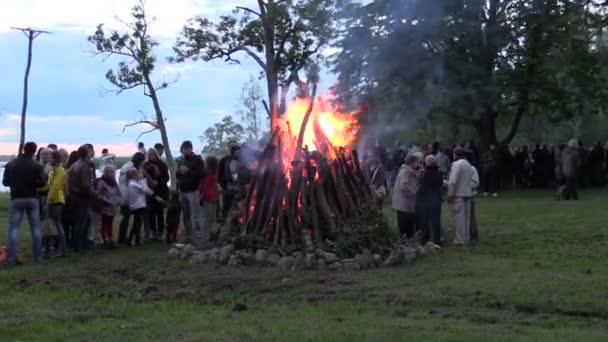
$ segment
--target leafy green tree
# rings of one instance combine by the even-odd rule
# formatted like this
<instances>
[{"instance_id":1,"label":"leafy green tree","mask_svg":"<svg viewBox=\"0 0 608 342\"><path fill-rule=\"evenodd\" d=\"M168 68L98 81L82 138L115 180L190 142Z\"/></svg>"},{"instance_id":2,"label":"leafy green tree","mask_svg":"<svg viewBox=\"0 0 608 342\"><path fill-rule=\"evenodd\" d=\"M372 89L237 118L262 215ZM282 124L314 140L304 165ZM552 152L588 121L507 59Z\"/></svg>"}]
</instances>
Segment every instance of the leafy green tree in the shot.
<instances>
[{"instance_id":1,"label":"leafy green tree","mask_svg":"<svg viewBox=\"0 0 608 342\"><path fill-rule=\"evenodd\" d=\"M117 95L125 91L138 88L143 88L144 95L151 99L155 114L154 118L145 118L125 126L125 128L141 124L150 126L149 130L139 136L158 130L165 148L167 162L171 173L172 185L175 186L175 163L172 155L165 122L158 95L158 91L167 88L169 84L164 81L159 84L155 84L152 77L157 61L153 50L158 46L158 42L153 39L149 33L149 28L154 19L146 16L144 0L138 0L137 4L131 10L131 22L118 21L125 27L124 31L106 30L103 24L99 24L94 34L88 37L88 41L95 46L97 54L106 56L106 58L113 56L122 58L117 68L108 70L105 76L110 83L115 86Z\"/></svg>"},{"instance_id":2,"label":"leafy green tree","mask_svg":"<svg viewBox=\"0 0 608 342\"><path fill-rule=\"evenodd\" d=\"M253 141L257 140L261 138L267 125L266 115L262 106L263 97L261 89L255 79L252 77L248 82L244 84L241 95L242 107L237 113L237 114L241 119L244 124L244 128L247 133L247 139Z\"/></svg>"},{"instance_id":3,"label":"leafy green tree","mask_svg":"<svg viewBox=\"0 0 608 342\"><path fill-rule=\"evenodd\" d=\"M516 135L522 119L527 116L544 116L555 122L567 119L577 112L603 108L607 102L600 84L605 84L606 74L597 43L601 30L605 25L605 11L592 1L582 0L559 1L555 0L440 0L436 1L412 0L376 0L366 4L349 3L345 9L345 25L338 45L341 51L332 62L339 79L338 93L346 100L357 102L363 99L370 102L373 109L366 118L370 123L379 122L382 127L409 127L411 122L427 119L439 124L452 120L475 128L483 150L494 143L508 144Z\"/></svg>"},{"instance_id":4,"label":"leafy green tree","mask_svg":"<svg viewBox=\"0 0 608 342\"><path fill-rule=\"evenodd\" d=\"M244 129L242 125L233 120L232 116L226 115L221 121L206 129L204 133L200 138L202 143L204 143L203 152L204 154L214 156L220 156L226 153L226 149L227 143L231 140L241 141L244 136Z\"/></svg>"},{"instance_id":5,"label":"leafy green tree","mask_svg":"<svg viewBox=\"0 0 608 342\"><path fill-rule=\"evenodd\" d=\"M182 62L189 59L206 61L222 59L230 63L239 63L239 57L243 54L255 60L266 80L268 102L264 101L265 107L272 123L277 116L284 112L287 95L292 84L300 85L299 72L307 67L331 40L333 29L332 22L334 11L334 0L257 0L254 8L239 6L233 11L233 15L221 16L219 22L215 23L201 16L191 19L186 25L174 48L176 55L172 60L176 62Z\"/></svg>"}]
</instances>

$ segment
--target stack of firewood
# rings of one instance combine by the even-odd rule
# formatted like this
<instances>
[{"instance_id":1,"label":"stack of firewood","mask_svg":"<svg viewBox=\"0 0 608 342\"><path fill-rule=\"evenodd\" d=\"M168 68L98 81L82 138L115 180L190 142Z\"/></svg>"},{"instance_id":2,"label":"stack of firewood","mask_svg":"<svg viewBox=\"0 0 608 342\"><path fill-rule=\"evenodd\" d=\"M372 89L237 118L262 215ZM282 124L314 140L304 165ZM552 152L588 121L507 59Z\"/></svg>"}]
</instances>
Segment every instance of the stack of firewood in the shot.
<instances>
[{"instance_id":1,"label":"stack of firewood","mask_svg":"<svg viewBox=\"0 0 608 342\"><path fill-rule=\"evenodd\" d=\"M359 216L365 210L372 208L373 197L369 183L363 172L356 149L348 152L345 148L332 146L321 130L313 123L316 138L315 145L316 150L311 152L306 145L296 155L290 169L286 170L283 161L284 135L276 128L258 166L257 174L249 188L242 207L242 219L236 221L242 224L240 231L241 235L253 235L280 247L294 246L311 248L324 246L336 240L341 223Z\"/></svg>"}]
</instances>

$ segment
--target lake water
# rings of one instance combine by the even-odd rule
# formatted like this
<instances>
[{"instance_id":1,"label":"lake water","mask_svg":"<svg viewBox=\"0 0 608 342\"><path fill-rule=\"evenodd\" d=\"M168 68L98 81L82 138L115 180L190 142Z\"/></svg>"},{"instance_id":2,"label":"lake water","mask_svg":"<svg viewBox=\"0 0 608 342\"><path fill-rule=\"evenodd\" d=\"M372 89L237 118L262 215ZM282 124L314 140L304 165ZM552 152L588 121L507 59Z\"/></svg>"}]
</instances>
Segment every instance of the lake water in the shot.
<instances>
[{"instance_id":1,"label":"lake water","mask_svg":"<svg viewBox=\"0 0 608 342\"><path fill-rule=\"evenodd\" d=\"M0 193L4 192L8 192L9 189L3 186L2 183L1 178L3 177L4 171L4 165L7 163L5 162L0 162Z\"/></svg>"}]
</instances>

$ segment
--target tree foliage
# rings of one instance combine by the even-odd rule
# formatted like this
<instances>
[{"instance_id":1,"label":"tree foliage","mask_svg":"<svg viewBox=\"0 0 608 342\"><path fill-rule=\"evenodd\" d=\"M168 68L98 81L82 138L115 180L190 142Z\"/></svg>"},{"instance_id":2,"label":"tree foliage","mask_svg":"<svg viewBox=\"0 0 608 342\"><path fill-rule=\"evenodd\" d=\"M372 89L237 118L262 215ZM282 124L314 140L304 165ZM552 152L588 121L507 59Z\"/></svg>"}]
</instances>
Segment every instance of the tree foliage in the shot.
<instances>
[{"instance_id":1,"label":"tree foliage","mask_svg":"<svg viewBox=\"0 0 608 342\"><path fill-rule=\"evenodd\" d=\"M237 113L244 125L248 141L256 141L261 138L268 126L262 103L263 100L261 88L252 76L251 79L243 86L241 95L242 107Z\"/></svg>"},{"instance_id":2,"label":"tree foliage","mask_svg":"<svg viewBox=\"0 0 608 342\"><path fill-rule=\"evenodd\" d=\"M163 114L157 92L168 87L168 82L164 81L159 84L153 84L152 77L157 60L153 50L160 45L150 35L149 28L154 19L146 16L144 0L139 0L131 11L131 21L127 22L117 19L124 27L123 31L105 29L103 24L99 24L94 34L88 37L88 41L94 46L97 54L104 55L106 59L113 56L122 57L116 68L108 70L105 76L108 81L116 87L116 95L128 90L142 87L145 96L149 97L152 103L155 114L153 118L145 118L125 126L125 128L140 124L147 124L151 128L142 134L150 133L156 130L160 131L162 141L165 148L167 160L171 172L172 180L175 180L175 165L171 151ZM173 185L177 184L173 181Z\"/></svg>"},{"instance_id":3,"label":"tree foliage","mask_svg":"<svg viewBox=\"0 0 608 342\"><path fill-rule=\"evenodd\" d=\"M226 153L226 147L228 142L232 140L238 141L242 141L245 131L242 125L233 120L232 116L226 115L221 121L206 129L204 133L200 138L201 142L205 144L203 148L203 154L214 156L220 156Z\"/></svg>"},{"instance_id":4,"label":"tree foliage","mask_svg":"<svg viewBox=\"0 0 608 342\"><path fill-rule=\"evenodd\" d=\"M334 0L257 0L257 8L237 7L231 15L221 16L217 23L201 16L189 20L174 48L176 55L172 60L179 63L189 59L208 61L216 59L222 59L229 63L239 63L239 58L244 54L256 61L266 79L268 100L265 104L268 115L272 119L284 111L285 99L292 84L299 84L299 72L307 67L330 41L332 36L332 18L334 11Z\"/></svg>"},{"instance_id":5,"label":"tree foliage","mask_svg":"<svg viewBox=\"0 0 608 342\"><path fill-rule=\"evenodd\" d=\"M342 12L345 23L339 42L340 52L334 56L332 64L339 80L336 90L344 101L369 102L371 109L366 119L369 126L375 122L381 127L410 128L418 122L433 122L435 126L453 125L453 130L463 123L475 129L483 149L494 143L509 143L514 137L524 116L543 116L555 122L568 119L580 112L599 111L607 105L603 85L607 79L606 69L602 62L602 31L606 23L605 9L592 0L439 0L435 1L413 0L375 0L367 4L349 3Z\"/></svg>"}]
</instances>

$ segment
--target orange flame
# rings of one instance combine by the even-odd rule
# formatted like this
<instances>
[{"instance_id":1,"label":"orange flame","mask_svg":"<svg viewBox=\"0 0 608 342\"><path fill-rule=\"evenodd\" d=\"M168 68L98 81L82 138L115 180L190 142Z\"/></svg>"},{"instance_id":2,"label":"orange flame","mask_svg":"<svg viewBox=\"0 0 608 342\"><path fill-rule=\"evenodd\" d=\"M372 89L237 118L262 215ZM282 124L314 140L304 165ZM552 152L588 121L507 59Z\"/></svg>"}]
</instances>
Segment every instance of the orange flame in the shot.
<instances>
[{"instance_id":1,"label":"orange flame","mask_svg":"<svg viewBox=\"0 0 608 342\"><path fill-rule=\"evenodd\" d=\"M315 151L319 142L326 141L336 147L342 147L349 148L354 141L358 128L356 125L356 118L357 112L345 113L339 108L332 103L332 94L325 94L317 98L314 103L313 109L306 126L303 138L302 148L308 147L308 151ZM284 170L290 171L296 154L298 136L305 116L310 104L310 98L296 98L294 102L290 103L285 113L277 119L276 125L280 131L283 148L283 160ZM334 152L330 150L326 157L330 159L335 159ZM315 126L318 126L318 130L315 130Z\"/></svg>"}]
</instances>

